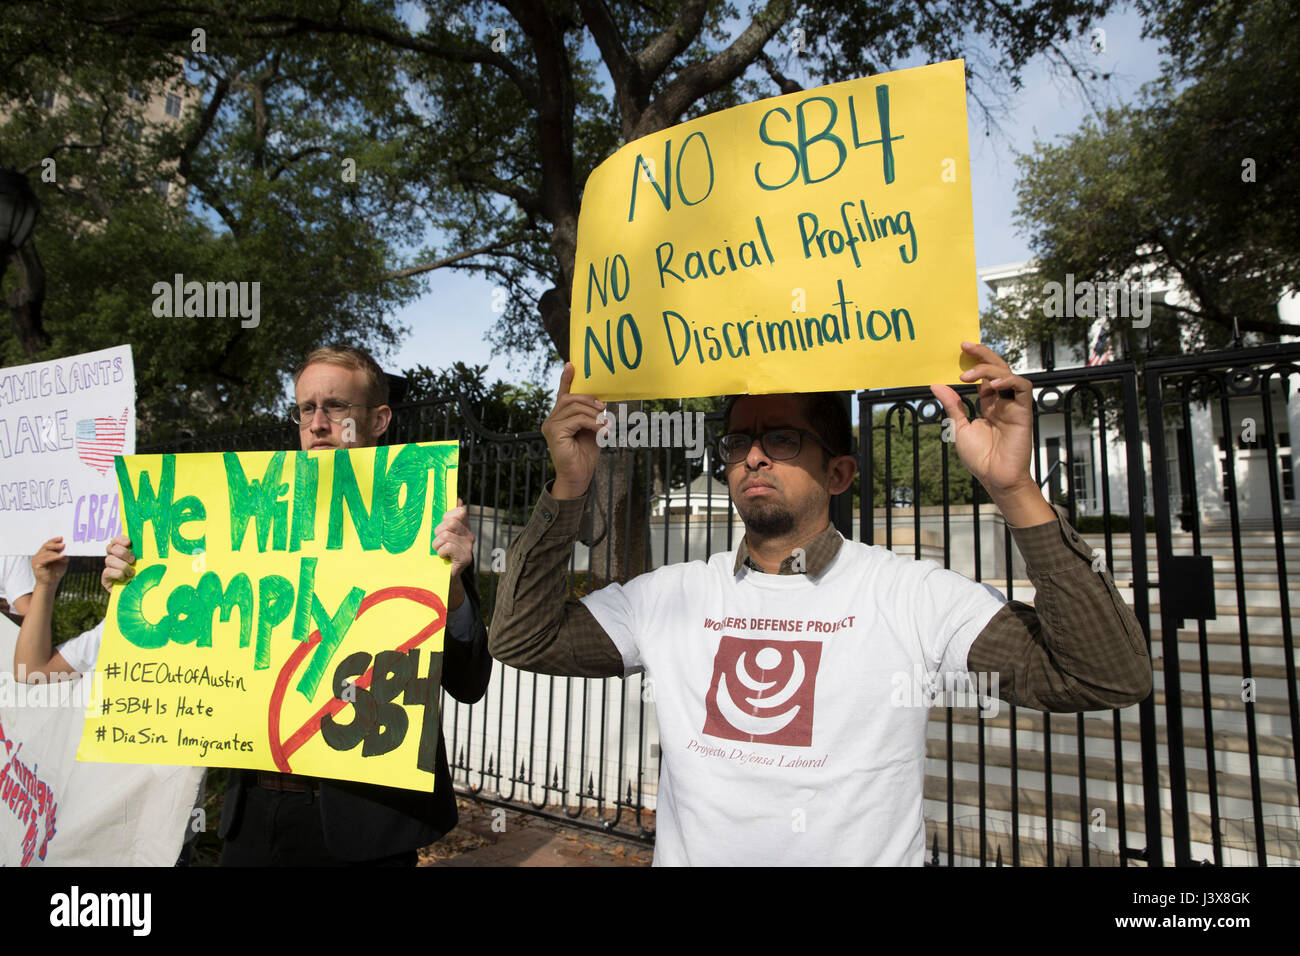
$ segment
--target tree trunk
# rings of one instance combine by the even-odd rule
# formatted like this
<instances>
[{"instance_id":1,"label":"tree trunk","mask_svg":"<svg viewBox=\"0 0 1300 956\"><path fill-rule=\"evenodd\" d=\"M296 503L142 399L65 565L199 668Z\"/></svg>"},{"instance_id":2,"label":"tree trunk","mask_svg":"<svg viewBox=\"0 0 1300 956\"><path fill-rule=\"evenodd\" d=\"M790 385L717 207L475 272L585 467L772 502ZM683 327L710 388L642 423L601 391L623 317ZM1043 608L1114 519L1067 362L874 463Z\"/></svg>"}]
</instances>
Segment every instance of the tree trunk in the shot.
<instances>
[{"instance_id":1,"label":"tree trunk","mask_svg":"<svg viewBox=\"0 0 1300 956\"><path fill-rule=\"evenodd\" d=\"M646 559L648 530L645 464L636 451L620 447L607 450L600 456L588 495L587 515L579 539L590 548L590 568L593 588L617 581L626 581L651 568ZM635 402L629 407L640 409L641 403Z\"/></svg>"}]
</instances>

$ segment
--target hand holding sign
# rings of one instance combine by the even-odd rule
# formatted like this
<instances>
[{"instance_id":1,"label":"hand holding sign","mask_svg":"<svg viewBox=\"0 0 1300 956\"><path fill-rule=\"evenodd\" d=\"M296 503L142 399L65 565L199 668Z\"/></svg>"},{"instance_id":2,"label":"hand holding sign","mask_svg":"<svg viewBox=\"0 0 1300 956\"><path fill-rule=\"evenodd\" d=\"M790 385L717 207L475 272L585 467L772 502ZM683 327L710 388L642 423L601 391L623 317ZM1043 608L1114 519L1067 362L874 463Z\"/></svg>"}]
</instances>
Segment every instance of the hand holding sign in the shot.
<instances>
[{"instance_id":1,"label":"hand holding sign","mask_svg":"<svg viewBox=\"0 0 1300 956\"><path fill-rule=\"evenodd\" d=\"M1012 373L1006 361L986 346L963 341L962 351L980 362L960 375L962 381L971 382L982 378L979 388L980 417L974 421L968 420L957 393L947 385L931 384L931 391L953 423L956 448L961 462L985 488L1011 524L1025 526L1055 520L1055 515L1047 505L1030 473L1030 459L1033 447L1032 385L1027 379Z\"/></svg>"},{"instance_id":2,"label":"hand holding sign","mask_svg":"<svg viewBox=\"0 0 1300 956\"><path fill-rule=\"evenodd\" d=\"M101 585L111 593L113 585L119 581L128 579L134 573L135 554L130 550L131 544L129 536L122 534L112 539L106 547L105 567L101 574Z\"/></svg>"},{"instance_id":3,"label":"hand holding sign","mask_svg":"<svg viewBox=\"0 0 1300 956\"><path fill-rule=\"evenodd\" d=\"M461 572L470 566L473 554L474 536L468 524L468 514L463 501L457 498L457 508L447 511L436 529L432 547L438 555L451 561L448 610L456 610L465 600L465 592L460 577Z\"/></svg>"},{"instance_id":4,"label":"hand holding sign","mask_svg":"<svg viewBox=\"0 0 1300 956\"><path fill-rule=\"evenodd\" d=\"M30 561L37 585L56 588L67 569L70 559L64 554L65 546L62 536L48 539Z\"/></svg>"},{"instance_id":5,"label":"hand holding sign","mask_svg":"<svg viewBox=\"0 0 1300 956\"><path fill-rule=\"evenodd\" d=\"M600 450L596 436L603 423L598 416L605 410L605 404L592 396L572 393L570 389L576 375L575 365L566 362L561 378L556 404L542 427L557 474L552 490L553 496L558 499L578 498L585 494L594 474Z\"/></svg>"}]
</instances>

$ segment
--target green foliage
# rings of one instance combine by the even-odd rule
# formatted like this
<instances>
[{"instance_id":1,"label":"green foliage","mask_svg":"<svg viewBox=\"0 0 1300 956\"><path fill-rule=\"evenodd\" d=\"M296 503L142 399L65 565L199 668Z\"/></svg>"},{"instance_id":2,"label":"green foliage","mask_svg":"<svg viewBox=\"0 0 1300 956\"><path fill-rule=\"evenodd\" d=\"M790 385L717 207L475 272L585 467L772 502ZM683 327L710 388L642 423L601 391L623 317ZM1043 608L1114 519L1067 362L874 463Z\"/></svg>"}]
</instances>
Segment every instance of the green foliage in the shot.
<instances>
[{"instance_id":1,"label":"green foliage","mask_svg":"<svg viewBox=\"0 0 1300 956\"><path fill-rule=\"evenodd\" d=\"M17 66L0 83L0 164L26 173L43 206L33 241L44 265L47 285L43 319L48 346L27 356L7 324L0 332L0 365L39 360L128 342L134 347L141 443L234 427L280 412L290 370L310 347L337 340L384 352L402 331L386 316L418 293L421 280L390 275L401 246L419 237L402 178L413 173L396 158L386 132L404 109L396 74L401 60L366 58L348 40L278 43L228 36L208 53L180 59L190 40L167 43L135 29L110 32L90 4L64 4L56 15L45 5L13 4L0 28L0 55ZM156 317L154 286L179 274L187 280L261 283L258 326L244 328L239 317ZM168 91L184 102L178 124L153 116ZM350 184L340 175L343 157L378 168ZM11 268L6 287L18 281Z\"/></svg>"},{"instance_id":2,"label":"green foliage","mask_svg":"<svg viewBox=\"0 0 1300 956\"><path fill-rule=\"evenodd\" d=\"M1232 341L1233 323L1269 338L1298 328L1277 322L1277 301L1286 291L1300 287L1300 175L1294 159L1300 152L1300 90L1292 68L1300 57L1300 10L1284 0L1259 0L1206 6L1186 3L1143 3L1151 31L1162 34L1174 55L1159 81L1144 87L1140 103L1108 111L1056 144L1037 143L1033 154L1022 158L1017 222L1029 231L1039 273L1018 293L994 304L981 319L995 335L1029 344L1050 333L1060 342L1084 342L1094 318L1046 316L1047 281L1125 281L1141 277L1180 285L1190 300L1152 304L1152 351L1165 353L1226 347ZM1111 334L1121 333L1129 320L1111 318Z\"/></svg>"},{"instance_id":3,"label":"green foliage","mask_svg":"<svg viewBox=\"0 0 1300 956\"><path fill-rule=\"evenodd\" d=\"M404 402L416 402L444 398L461 397L482 426L491 431L508 434L538 430L549 413L554 401L553 396L547 387L533 383L515 385L498 380L490 384L486 382L487 365L470 365L457 361L450 366L436 371L423 364L403 372L409 384Z\"/></svg>"},{"instance_id":4,"label":"green foliage","mask_svg":"<svg viewBox=\"0 0 1300 956\"><path fill-rule=\"evenodd\" d=\"M973 500L972 477L957 456L955 445L942 439L942 425L921 423L913 434L914 416L909 412L877 410L874 414L871 431L872 451L873 507L884 507L886 503L886 483L888 478L896 504L903 501L907 492L900 491L900 486L911 492L911 503L915 506L941 505L944 501L943 463L946 452L948 464L947 500L949 504L970 504ZM854 493L855 501L861 499L861 474L855 478ZM915 486L914 466L919 470L919 487ZM886 451L890 470L886 473Z\"/></svg>"},{"instance_id":5,"label":"green foliage","mask_svg":"<svg viewBox=\"0 0 1300 956\"><path fill-rule=\"evenodd\" d=\"M692 117L793 88L783 70L817 82L870 74L914 58L936 61L962 55L976 42L983 54L966 60L978 105L1006 81L1016 87L1027 60L1083 32L1112 0L1044 0L1025 6L982 0L916 5L909 0L833 1L810 6L772 0L742 10L727 2L537 4L310 0L241 0L216 7L163 5L151 0L45 2L10 0L0 30L0 107L19 106L23 124L0 130L0 159L32 172L39 158L54 152L101 166L96 188L106 198L93 221L113 219L142 192L129 178L109 186L126 149L137 150L128 165L188 187L178 224L156 223L136 249L147 267L96 278L88 317L66 291L46 310L50 327L76 342L84 319L96 342L120 334L158 353L140 390L155 440L228 414L271 409L291 352L339 338L382 349L400 333L385 316L418 291L418 276L437 266L477 272L500 284L505 308L490 336L497 348L542 362L567 351L568 308L581 189L593 168L623 143ZM257 331L148 322L145 288L182 266L264 283L266 319ZM150 127L137 141L123 135L129 85L175 79L183 64L197 97L180 128ZM105 102L72 135L39 107L39 91L65 78L68 91L102 90ZM82 262L69 252L56 264L61 275L79 276ZM206 31L205 50L192 49L196 23ZM355 164L354 182L342 175L347 162ZM107 295L119 300L100 316Z\"/></svg>"},{"instance_id":6,"label":"green foliage","mask_svg":"<svg viewBox=\"0 0 1300 956\"><path fill-rule=\"evenodd\" d=\"M63 643L93 628L104 618L106 611L106 602L81 598L57 600L54 605L51 623L51 644L56 649Z\"/></svg>"},{"instance_id":7,"label":"green foliage","mask_svg":"<svg viewBox=\"0 0 1300 956\"><path fill-rule=\"evenodd\" d=\"M1083 35L1093 19L1104 16L1112 4L1102 1L1045 0L1029 4L985 3L978 0L958 0L941 4L894 2L851 3L840 0L801 10L798 25L805 29L811 70L822 82L835 82L888 71L909 58L922 53L929 62L965 57L971 86L997 89L997 75L1005 76L1013 88L1021 88L1021 68L1050 45L1053 39ZM979 36L990 55L971 56L972 38Z\"/></svg>"},{"instance_id":8,"label":"green foliage","mask_svg":"<svg viewBox=\"0 0 1300 956\"><path fill-rule=\"evenodd\" d=\"M402 403L452 399L451 408L461 407L455 400L459 397L484 430L504 435L537 432L552 408L553 396L546 387L530 383L514 385L499 380L489 384L486 380L487 366L458 363L437 371L423 365L404 371L409 386ZM549 460L528 462L525 466L545 471L532 473L534 484L528 485L523 475L525 445L514 444L515 465L504 464L498 474L494 461L488 464L486 473L478 470L472 478L470 469L463 466L459 471L462 495L469 503L502 509L501 520L519 524L525 523L534 503L525 496L526 487L534 497L541 484L554 474ZM511 469L515 480L513 494L511 490Z\"/></svg>"}]
</instances>

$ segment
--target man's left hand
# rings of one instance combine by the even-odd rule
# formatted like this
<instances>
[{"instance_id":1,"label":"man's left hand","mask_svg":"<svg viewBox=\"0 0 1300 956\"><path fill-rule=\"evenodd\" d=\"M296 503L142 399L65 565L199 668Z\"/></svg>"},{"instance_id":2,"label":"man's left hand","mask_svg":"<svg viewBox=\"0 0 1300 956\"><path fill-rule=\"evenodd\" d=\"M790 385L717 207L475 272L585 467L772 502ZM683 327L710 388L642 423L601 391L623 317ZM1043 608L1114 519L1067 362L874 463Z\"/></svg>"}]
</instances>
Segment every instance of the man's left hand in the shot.
<instances>
[{"instance_id":1,"label":"man's left hand","mask_svg":"<svg viewBox=\"0 0 1300 956\"><path fill-rule=\"evenodd\" d=\"M448 611L456 610L466 599L460 573L470 565L473 557L474 536L469 526L467 510L462 500L458 499L456 508L446 512L442 520L436 528L433 546L440 557L447 558L451 561L451 575L448 606Z\"/></svg>"},{"instance_id":2,"label":"man's left hand","mask_svg":"<svg viewBox=\"0 0 1300 956\"><path fill-rule=\"evenodd\" d=\"M995 498L1031 483L1030 464L1032 449L1032 386L1028 380L1012 373L1007 362L986 346L963 341L962 350L979 360L979 364L962 373L960 377L965 383L981 379L978 393L980 417L974 421L967 420L959 395L951 388L941 384L930 385L931 390L953 423L956 449L961 462Z\"/></svg>"}]
</instances>

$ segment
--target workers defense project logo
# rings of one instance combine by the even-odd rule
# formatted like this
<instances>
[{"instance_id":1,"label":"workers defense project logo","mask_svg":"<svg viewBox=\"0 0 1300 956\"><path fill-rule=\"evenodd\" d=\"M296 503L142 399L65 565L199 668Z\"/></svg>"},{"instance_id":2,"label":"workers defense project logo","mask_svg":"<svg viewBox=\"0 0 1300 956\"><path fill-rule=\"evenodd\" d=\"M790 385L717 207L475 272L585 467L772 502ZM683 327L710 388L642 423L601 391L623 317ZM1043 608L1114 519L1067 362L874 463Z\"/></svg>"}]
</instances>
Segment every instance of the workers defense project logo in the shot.
<instances>
[{"instance_id":1,"label":"workers defense project logo","mask_svg":"<svg viewBox=\"0 0 1300 956\"><path fill-rule=\"evenodd\" d=\"M713 674L706 700L706 721L702 732L719 738L797 747L811 747L814 712L814 693L822 646L818 641L781 641L723 636L715 656Z\"/></svg>"}]
</instances>

